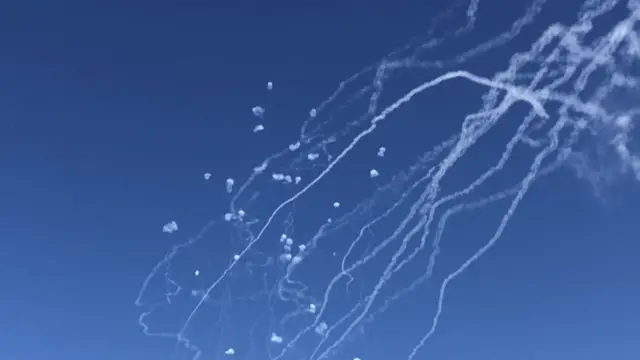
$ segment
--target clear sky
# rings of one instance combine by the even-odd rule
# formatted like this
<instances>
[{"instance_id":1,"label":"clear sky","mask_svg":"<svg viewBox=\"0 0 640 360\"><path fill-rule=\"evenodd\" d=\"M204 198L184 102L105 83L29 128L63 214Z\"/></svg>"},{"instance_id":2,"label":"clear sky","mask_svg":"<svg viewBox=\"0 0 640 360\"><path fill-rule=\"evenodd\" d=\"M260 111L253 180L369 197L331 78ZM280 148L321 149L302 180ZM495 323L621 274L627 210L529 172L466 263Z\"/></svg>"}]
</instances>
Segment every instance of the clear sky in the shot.
<instances>
[{"instance_id":1,"label":"clear sky","mask_svg":"<svg viewBox=\"0 0 640 360\"><path fill-rule=\"evenodd\" d=\"M639 205L638 174L634 174L634 129L637 85L615 88L616 80L638 80L638 27L629 17L627 2L605 1L582 1L363 1L156 1L4 0L0 8L0 360L79 360L190 359L199 353L202 359L406 359L423 339L414 359L569 360L640 359ZM445 202L440 200L468 186L496 164L521 125L527 125L506 165L477 188ZM558 147L544 159L527 193L522 184L538 156L553 143L554 125L562 123ZM538 52L529 49L556 22L568 27L562 48L556 38ZM524 195L500 237L494 235L518 192ZM510 75L493 76L511 66L515 52L528 52L525 64ZM442 79L403 104L395 103L416 86L434 79ZM330 280L352 264L354 268L327 291ZM372 64L369 68L331 97L342 82ZM455 272L475 254L481 256L457 276ZM163 232L163 225L175 220L176 232ZM473 207L448 217L447 210L462 209L466 203ZM263 173L251 175L266 159L270 159ZM400 106L388 115L377 116L394 103ZM502 198L483 204L476 203L494 194ZM495 103L487 93L500 86ZM436 229L447 219L442 238ZM256 105L264 109L262 116L253 115ZM423 210L411 216L412 205Z\"/></svg>"}]
</instances>

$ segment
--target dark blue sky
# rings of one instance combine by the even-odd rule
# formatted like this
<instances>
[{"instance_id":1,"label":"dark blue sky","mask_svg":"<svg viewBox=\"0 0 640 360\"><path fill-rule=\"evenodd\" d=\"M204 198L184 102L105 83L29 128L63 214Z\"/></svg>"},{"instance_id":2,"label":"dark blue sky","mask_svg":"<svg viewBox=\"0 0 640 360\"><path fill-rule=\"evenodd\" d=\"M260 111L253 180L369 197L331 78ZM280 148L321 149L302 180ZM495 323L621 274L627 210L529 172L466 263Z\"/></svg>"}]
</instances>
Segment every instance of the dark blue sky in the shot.
<instances>
[{"instance_id":1,"label":"dark blue sky","mask_svg":"<svg viewBox=\"0 0 640 360\"><path fill-rule=\"evenodd\" d=\"M179 359L171 340L146 338L136 322L141 310L133 304L144 277L172 246L187 239L227 210L228 197L224 190L225 177L245 178L260 160L294 140L308 111L328 97L341 81L426 31L432 18L448 6L450 1L184 1L5 1L0 4L0 265L0 358L9 360L144 359ZM638 272L638 185L626 179L606 193L606 204L594 197L590 187L565 170L535 186L496 248L451 286L439 332L420 353L418 359L636 359L640 353ZM425 134L459 126L445 112L465 104L477 110L479 98L458 99L451 86L430 93L434 108L423 105L406 113L408 117L439 117L419 122L385 140L390 152ZM447 58L500 33L526 11L523 2L480 1L478 30L438 50L432 58ZM383 318L377 329L397 327L388 344L372 339L359 354L362 359L402 359L430 325L435 287L430 285L422 321L405 326L398 318ZM525 49L551 22L569 20L577 7L569 1L550 1L536 26L529 27L508 46L463 67L488 77L506 65L511 51ZM457 265L488 237L471 241L476 231L462 224L449 235L469 251L449 256ZM358 199L351 190L317 190L312 199L341 199L353 206ZM251 130L256 123L250 109L259 103L267 108L266 135L255 137ZM464 23L463 7L436 31L437 36ZM295 210L302 228L321 209ZM498 216L487 226L465 214L458 223L495 229ZM176 219L181 230L169 236L161 232L162 224ZM229 333L245 331L229 323L225 328ZM372 160L364 156L350 162L363 165ZM208 183L201 176L207 171L214 175ZM439 275L439 280L455 266L450 264ZM274 91L266 91L266 82L273 81ZM354 187L362 186L346 171ZM230 253L234 250L215 248L216 253ZM413 160L395 159L405 167ZM266 202L263 217L274 202ZM403 341L403 328L411 338ZM412 84L411 76L400 80Z\"/></svg>"}]
</instances>

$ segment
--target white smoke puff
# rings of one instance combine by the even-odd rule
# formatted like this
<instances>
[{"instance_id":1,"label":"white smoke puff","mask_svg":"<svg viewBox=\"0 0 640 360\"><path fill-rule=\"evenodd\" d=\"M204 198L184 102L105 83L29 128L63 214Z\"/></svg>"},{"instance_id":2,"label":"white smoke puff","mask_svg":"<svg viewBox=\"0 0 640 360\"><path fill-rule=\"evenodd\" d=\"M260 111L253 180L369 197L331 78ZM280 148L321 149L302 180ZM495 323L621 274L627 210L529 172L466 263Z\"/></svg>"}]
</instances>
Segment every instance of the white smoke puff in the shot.
<instances>
[{"instance_id":1,"label":"white smoke puff","mask_svg":"<svg viewBox=\"0 0 640 360\"><path fill-rule=\"evenodd\" d=\"M362 359L358 357L354 357L354 359L352 360L360 360Z\"/></svg>"},{"instance_id":2,"label":"white smoke puff","mask_svg":"<svg viewBox=\"0 0 640 360\"><path fill-rule=\"evenodd\" d=\"M240 259L240 255L236 254L234 256L233 254L233 258L236 262L237 261Z\"/></svg>"},{"instance_id":3,"label":"white smoke puff","mask_svg":"<svg viewBox=\"0 0 640 360\"><path fill-rule=\"evenodd\" d=\"M273 84L272 82L268 82L267 84L267 88L268 90L272 90L273 88Z\"/></svg>"},{"instance_id":4,"label":"white smoke puff","mask_svg":"<svg viewBox=\"0 0 640 360\"><path fill-rule=\"evenodd\" d=\"M272 333L270 338L270 342L274 343L279 344L283 342L283 338L279 336L275 333Z\"/></svg>"},{"instance_id":5,"label":"white smoke puff","mask_svg":"<svg viewBox=\"0 0 640 360\"><path fill-rule=\"evenodd\" d=\"M280 260L284 262L290 261L292 259L292 255L288 253L283 253L285 254L280 255Z\"/></svg>"},{"instance_id":6,"label":"white smoke puff","mask_svg":"<svg viewBox=\"0 0 640 360\"><path fill-rule=\"evenodd\" d=\"M225 213L224 217L225 221L231 221L233 218L233 214L231 213Z\"/></svg>"},{"instance_id":7,"label":"white smoke puff","mask_svg":"<svg viewBox=\"0 0 640 360\"><path fill-rule=\"evenodd\" d=\"M280 181L288 183L292 183L293 181L293 177L292 179L291 175L287 175L280 173L275 173L273 174L272 175L272 179L276 181Z\"/></svg>"},{"instance_id":8,"label":"white smoke puff","mask_svg":"<svg viewBox=\"0 0 640 360\"><path fill-rule=\"evenodd\" d=\"M224 354L227 355L233 355L235 354L235 350L232 348L230 348L226 350Z\"/></svg>"},{"instance_id":9,"label":"white smoke puff","mask_svg":"<svg viewBox=\"0 0 640 360\"><path fill-rule=\"evenodd\" d=\"M296 176L294 179L295 184L297 184L303 179L299 176Z\"/></svg>"},{"instance_id":10,"label":"white smoke puff","mask_svg":"<svg viewBox=\"0 0 640 360\"><path fill-rule=\"evenodd\" d=\"M240 209L237 213L240 218L241 216L241 218L245 216L246 214L244 210Z\"/></svg>"},{"instance_id":11,"label":"white smoke puff","mask_svg":"<svg viewBox=\"0 0 640 360\"><path fill-rule=\"evenodd\" d=\"M301 252L305 251L306 247L306 245L302 244L301 243L298 247L299 251Z\"/></svg>"},{"instance_id":12,"label":"white smoke puff","mask_svg":"<svg viewBox=\"0 0 640 360\"><path fill-rule=\"evenodd\" d=\"M262 118L265 112L265 110L263 107L259 106L256 106L252 108L252 113L253 111L254 116Z\"/></svg>"},{"instance_id":13,"label":"white smoke puff","mask_svg":"<svg viewBox=\"0 0 640 360\"><path fill-rule=\"evenodd\" d=\"M334 202L333 205L334 208L338 208L340 205L340 203L338 202Z\"/></svg>"},{"instance_id":14,"label":"white smoke puff","mask_svg":"<svg viewBox=\"0 0 640 360\"><path fill-rule=\"evenodd\" d=\"M207 173L204 174L204 178L205 180L209 180L211 178L212 174L211 174L207 172Z\"/></svg>"},{"instance_id":15,"label":"white smoke puff","mask_svg":"<svg viewBox=\"0 0 640 360\"><path fill-rule=\"evenodd\" d=\"M622 115L624 116L619 116L616 120L616 125L622 129L625 130L630 130L631 128L631 117L627 115Z\"/></svg>"},{"instance_id":16,"label":"white smoke puff","mask_svg":"<svg viewBox=\"0 0 640 360\"><path fill-rule=\"evenodd\" d=\"M310 304L308 310L309 312L313 314L316 313L316 305L314 304Z\"/></svg>"},{"instance_id":17,"label":"white smoke puff","mask_svg":"<svg viewBox=\"0 0 640 360\"><path fill-rule=\"evenodd\" d=\"M381 147L378 149L377 156L381 157L385 157L384 156L386 152L386 148L385 147Z\"/></svg>"},{"instance_id":18,"label":"white smoke puff","mask_svg":"<svg viewBox=\"0 0 640 360\"><path fill-rule=\"evenodd\" d=\"M300 256L294 256L291 260L292 264L299 264L301 262L303 258Z\"/></svg>"},{"instance_id":19,"label":"white smoke puff","mask_svg":"<svg viewBox=\"0 0 640 360\"><path fill-rule=\"evenodd\" d=\"M173 221L166 223L163 227L163 232L168 233L172 233L178 230L178 226L176 222L174 221Z\"/></svg>"},{"instance_id":20,"label":"white smoke puff","mask_svg":"<svg viewBox=\"0 0 640 360\"><path fill-rule=\"evenodd\" d=\"M290 246L293 244L293 239L289 237L286 240L286 244Z\"/></svg>"},{"instance_id":21,"label":"white smoke puff","mask_svg":"<svg viewBox=\"0 0 640 360\"><path fill-rule=\"evenodd\" d=\"M287 235L286 234L282 234L280 237L280 242L284 242L287 238Z\"/></svg>"},{"instance_id":22,"label":"white smoke puff","mask_svg":"<svg viewBox=\"0 0 640 360\"><path fill-rule=\"evenodd\" d=\"M311 117L315 117L317 114L317 112L315 108L314 108L310 110L309 114Z\"/></svg>"},{"instance_id":23,"label":"white smoke puff","mask_svg":"<svg viewBox=\"0 0 640 360\"><path fill-rule=\"evenodd\" d=\"M289 145L289 150L291 151L295 151L299 149L301 145L300 142L297 142Z\"/></svg>"},{"instance_id":24,"label":"white smoke puff","mask_svg":"<svg viewBox=\"0 0 640 360\"><path fill-rule=\"evenodd\" d=\"M379 176L379 172L375 169L371 169L373 170L370 170L370 177L373 178L377 177Z\"/></svg>"},{"instance_id":25,"label":"white smoke puff","mask_svg":"<svg viewBox=\"0 0 640 360\"><path fill-rule=\"evenodd\" d=\"M328 325L325 323L327 322L323 322L321 323L315 327L315 332L320 335L323 335L328 328Z\"/></svg>"},{"instance_id":26,"label":"white smoke puff","mask_svg":"<svg viewBox=\"0 0 640 360\"><path fill-rule=\"evenodd\" d=\"M233 190L234 182L235 184L234 179L230 178L227 178L225 182L226 184L226 189L227 193L231 193Z\"/></svg>"},{"instance_id":27,"label":"white smoke puff","mask_svg":"<svg viewBox=\"0 0 640 360\"><path fill-rule=\"evenodd\" d=\"M264 126L261 124L254 126L253 132L256 133L264 130Z\"/></svg>"},{"instance_id":28,"label":"white smoke puff","mask_svg":"<svg viewBox=\"0 0 640 360\"><path fill-rule=\"evenodd\" d=\"M195 276L199 276L200 273L199 270L195 270L194 274Z\"/></svg>"},{"instance_id":29,"label":"white smoke puff","mask_svg":"<svg viewBox=\"0 0 640 360\"><path fill-rule=\"evenodd\" d=\"M319 154L315 153L310 153L307 155L307 159L310 161L313 161L319 158Z\"/></svg>"},{"instance_id":30,"label":"white smoke puff","mask_svg":"<svg viewBox=\"0 0 640 360\"><path fill-rule=\"evenodd\" d=\"M285 252L290 252L291 250L291 246L289 245L285 245L283 248Z\"/></svg>"}]
</instances>

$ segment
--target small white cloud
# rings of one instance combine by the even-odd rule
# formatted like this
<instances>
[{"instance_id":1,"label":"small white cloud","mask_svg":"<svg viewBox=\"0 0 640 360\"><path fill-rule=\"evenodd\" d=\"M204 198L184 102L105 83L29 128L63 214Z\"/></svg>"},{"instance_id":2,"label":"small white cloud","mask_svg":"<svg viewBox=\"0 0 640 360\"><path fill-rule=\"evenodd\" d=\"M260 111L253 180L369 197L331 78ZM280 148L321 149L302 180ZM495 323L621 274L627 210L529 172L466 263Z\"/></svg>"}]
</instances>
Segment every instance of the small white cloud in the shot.
<instances>
[{"instance_id":1,"label":"small white cloud","mask_svg":"<svg viewBox=\"0 0 640 360\"><path fill-rule=\"evenodd\" d=\"M627 115L623 115L625 116L621 116L616 119L616 125L622 129L624 130L628 130L631 129L631 117Z\"/></svg>"},{"instance_id":2,"label":"small white cloud","mask_svg":"<svg viewBox=\"0 0 640 360\"><path fill-rule=\"evenodd\" d=\"M379 172L375 169L371 169L373 170L370 170L370 177L373 178L377 177L379 176Z\"/></svg>"},{"instance_id":3,"label":"small white cloud","mask_svg":"<svg viewBox=\"0 0 640 360\"><path fill-rule=\"evenodd\" d=\"M268 82L267 84L267 88L268 90L272 90L273 88L273 84L272 82Z\"/></svg>"},{"instance_id":4,"label":"small white cloud","mask_svg":"<svg viewBox=\"0 0 640 360\"><path fill-rule=\"evenodd\" d=\"M309 114L311 117L315 117L317 114L317 110L314 108L310 110Z\"/></svg>"},{"instance_id":5,"label":"small white cloud","mask_svg":"<svg viewBox=\"0 0 640 360\"><path fill-rule=\"evenodd\" d=\"M340 203L338 202L334 202L333 205L334 208L336 208L340 207Z\"/></svg>"},{"instance_id":6,"label":"small white cloud","mask_svg":"<svg viewBox=\"0 0 640 360\"><path fill-rule=\"evenodd\" d=\"M272 175L272 179L276 181L279 181L287 183L292 183L293 181L293 179L291 175L287 175L282 173L273 173Z\"/></svg>"},{"instance_id":7,"label":"small white cloud","mask_svg":"<svg viewBox=\"0 0 640 360\"><path fill-rule=\"evenodd\" d=\"M262 118L265 112L265 110L263 107L259 106L256 106L252 108L252 113L253 111L254 116Z\"/></svg>"},{"instance_id":8,"label":"small white cloud","mask_svg":"<svg viewBox=\"0 0 640 360\"><path fill-rule=\"evenodd\" d=\"M236 254L233 256L233 258L236 262L237 261L240 259L240 255Z\"/></svg>"},{"instance_id":9,"label":"small white cloud","mask_svg":"<svg viewBox=\"0 0 640 360\"><path fill-rule=\"evenodd\" d=\"M199 276L200 273L199 270L195 270L194 274L195 276Z\"/></svg>"},{"instance_id":10,"label":"small white cloud","mask_svg":"<svg viewBox=\"0 0 640 360\"><path fill-rule=\"evenodd\" d=\"M235 354L235 350L232 348L230 348L226 350L224 354L227 355L233 355Z\"/></svg>"},{"instance_id":11,"label":"small white cloud","mask_svg":"<svg viewBox=\"0 0 640 360\"><path fill-rule=\"evenodd\" d=\"M286 262L290 261L292 259L292 255L288 253L285 253L281 255L280 258L281 261Z\"/></svg>"},{"instance_id":12,"label":"small white cloud","mask_svg":"<svg viewBox=\"0 0 640 360\"><path fill-rule=\"evenodd\" d=\"M386 148L385 147L381 147L378 149L377 156L381 157L385 157L384 156L386 152Z\"/></svg>"},{"instance_id":13,"label":"small white cloud","mask_svg":"<svg viewBox=\"0 0 640 360\"><path fill-rule=\"evenodd\" d=\"M212 174L207 172L207 173L204 174L204 178L205 180L209 180L211 178Z\"/></svg>"},{"instance_id":14,"label":"small white cloud","mask_svg":"<svg viewBox=\"0 0 640 360\"><path fill-rule=\"evenodd\" d=\"M253 132L256 133L264 130L265 129L263 125L261 124L259 124L254 127Z\"/></svg>"},{"instance_id":15,"label":"small white cloud","mask_svg":"<svg viewBox=\"0 0 640 360\"><path fill-rule=\"evenodd\" d=\"M321 323L315 327L315 332L320 335L323 335L326 331L328 328L328 324L327 326L326 322L323 322Z\"/></svg>"},{"instance_id":16,"label":"small white cloud","mask_svg":"<svg viewBox=\"0 0 640 360\"><path fill-rule=\"evenodd\" d=\"M279 336L275 333L272 333L270 338L270 342L278 344L281 344L283 342L283 338Z\"/></svg>"},{"instance_id":17,"label":"small white cloud","mask_svg":"<svg viewBox=\"0 0 640 360\"><path fill-rule=\"evenodd\" d=\"M163 226L163 232L168 233L172 233L178 230L178 226L176 222L175 221L171 221Z\"/></svg>"},{"instance_id":18,"label":"small white cloud","mask_svg":"<svg viewBox=\"0 0 640 360\"><path fill-rule=\"evenodd\" d=\"M233 190L234 184L235 182L233 178L227 178L225 182L226 184L226 189L227 193L231 193Z\"/></svg>"}]
</instances>

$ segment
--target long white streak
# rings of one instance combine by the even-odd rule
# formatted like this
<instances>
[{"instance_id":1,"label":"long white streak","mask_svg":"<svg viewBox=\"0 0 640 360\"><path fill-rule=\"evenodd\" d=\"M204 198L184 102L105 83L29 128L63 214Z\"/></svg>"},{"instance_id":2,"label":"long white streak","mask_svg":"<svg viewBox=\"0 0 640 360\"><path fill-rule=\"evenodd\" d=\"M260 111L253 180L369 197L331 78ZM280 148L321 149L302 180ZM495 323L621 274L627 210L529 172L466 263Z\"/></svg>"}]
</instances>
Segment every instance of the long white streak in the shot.
<instances>
[{"instance_id":1,"label":"long white streak","mask_svg":"<svg viewBox=\"0 0 640 360\"><path fill-rule=\"evenodd\" d=\"M472 191L483 183L496 172L500 170L509 158L514 147L519 140L521 135L530 123L535 117L535 113L530 113L526 119L519 127L516 134L507 145L507 149L503 154L498 164L491 168L477 179L469 186L463 190L443 198L434 205L423 205L423 214L425 209L430 209L429 216L421 220L403 239L401 248L397 251L384 273L381 279L368 297L368 300L362 313L333 345L317 359L320 359L341 342L356 325L364 318L382 286L392 275L413 259L424 246L429 232L428 228L432 220L435 211L441 204L464 195ZM414 250L412 254L396 266L395 263L404 252L407 246L408 242L421 228L424 228L420 246ZM495 113L492 120L486 121L484 126L479 126L474 135L476 138L485 133L491 124L495 123L497 114L503 114L512 104L512 100L508 98L503 101L503 105ZM442 166L438 175L435 176L433 182L424 193L435 197L433 184L438 182L448 167ZM316 347L311 357L312 358L323 343L324 338ZM467 148L472 145L473 141L470 141L465 145ZM454 156L461 157L462 152ZM406 219L412 218L411 213ZM416 203L423 203L422 199ZM399 229L403 229L402 225ZM449 167L453 165L452 162Z\"/></svg>"},{"instance_id":2,"label":"long white streak","mask_svg":"<svg viewBox=\"0 0 640 360\"><path fill-rule=\"evenodd\" d=\"M414 358L418 351L435 332L443 309L443 305L444 297L448 284L467 269L471 265L484 255L487 251L491 249L502 235L508 223L518 206L520 202L529 189L532 183L536 177L543 160L556 149L559 141L557 132L565 125L558 121L551 134L552 140L548 146L536 157L527 176L523 179L521 189L516 195L494 234L487 243L462 264L457 270L447 276L444 280L440 288L436 313L433 318L431 327L428 332L413 349L408 358L410 360Z\"/></svg>"},{"instance_id":3,"label":"long white streak","mask_svg":"<svg viewBox=\"0 0 640 360\"><path fill-rule=\"evenodd\" d=\"M515 135L511 139L507 145L506 148L498 162L470 184L464 189L442 198L429 207L428 219L425 224L423 232L420 241L420 245L394 269L394 272L399 271L417 255L425 246L427 237L430 233L429 229L434 217L436 210L442 205L450 201L457 199L470 193L480 186L502 169L510 158L514 148L521 139L523 133L529 126L535 117L535 113L530 113L521 124L518 128Z\"/></svg>"},{"instance_id":4,"label":"long white streak","mask_svg":"<svg viewBox=\"0 0 640 360\"><path fill-rule=\"evenodd\" d=\"M509 92L514 96L531 104L534 109L538 112L540 116L547 116L543 106L527 90L501 83L477 76L465 71L457 71L445 74L433 80L426 82L419 86L413 89L391 105L383 110L381 114L372 119L370 127L358 134L352 141L321 173L298 192L277 206L261 229L256 237L252 239L248 245L238 254L240 258L246 254L256 242L260 240L263 234L269 226L277 214L285 207L300 197L316 184L334 168L359 142L363 138L375 131L377 124L404 104L408 102L416 95L429 88L436 86L445 81L456 78L461 77L486 86L500 88ZM178 334L179 342L185 338L182 335L191 320L203 303L205 298L226 276L234 267L238 260L234 260L223 272L215 282L206 290L205 295L198 303L190 313Z\"/></svg>"},{"instance_id":5,"label":"long white streak","mask_svg":"<svg viewBox=\"0 0 640 360\"><path fill-rule=\"evenodd\" d=\"M440 187L440 182L447 172L466 152L477 140L480 137L491 127L492 123L483 123L473 126L463 127L462 136L454 148L449 154L441 163L437 172L419 200L412 208L411 212L403 222L403 224L413 217L415 205L421 205L425 198L428 198L430 202L436 195ZM323 359L344 340L351 332L362 320L368 312L378 294L388 279L392 275L392 271L400 256L404 253L408 242L426 222L424 218L403 238L400 249L394 254L390 262L385 269L383 274L368 297L368 300L362 312L342 334L336 342L330 346L317 357L317 360ZM318 352L322 342L315 349L311 358Z\"/></svg>"},{"instance_id":6,"label":"long white streak","mask_svg":"<svg viewBox=\"0 0 640 360\"><path fill-rule=\"evenodd\" d=\"M410 285L398 291L384 301L383 305L374 312L369 314L363 323L369 323L378 315L386 310L392 302L415 290L421 284L425 281L431 278L435 264L436 258L440 251L440 245L442 236L444 232L446 223L451 216L463 211L469 211L481 208L493 202L499 201L511 196L515 196L521 188L521 183L501 192L491 195L486 198L470 203L463 203L447 210L441 218L438 224L438 229L432 244L433 251L430 256L426 271L419 277L413 280ZM570 153L571 146L575 144L579 131L574 131L564 147L554 162L540 171L536 180L542 177L550 175L560 168L566 161ZM364 304L358 303L351 311L349 316L356 310Z\"/></svg>"}]
</instances>

